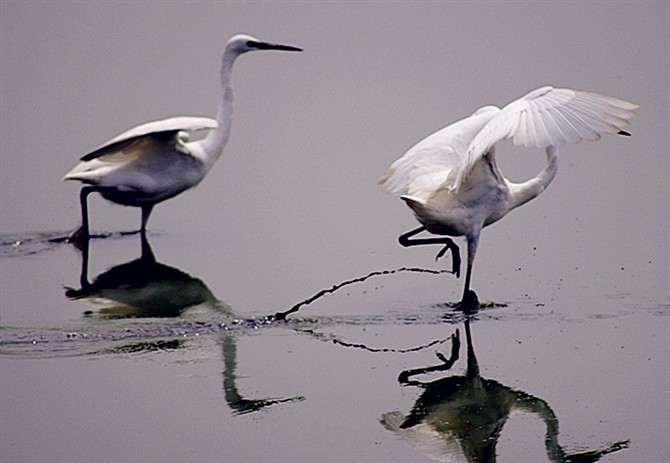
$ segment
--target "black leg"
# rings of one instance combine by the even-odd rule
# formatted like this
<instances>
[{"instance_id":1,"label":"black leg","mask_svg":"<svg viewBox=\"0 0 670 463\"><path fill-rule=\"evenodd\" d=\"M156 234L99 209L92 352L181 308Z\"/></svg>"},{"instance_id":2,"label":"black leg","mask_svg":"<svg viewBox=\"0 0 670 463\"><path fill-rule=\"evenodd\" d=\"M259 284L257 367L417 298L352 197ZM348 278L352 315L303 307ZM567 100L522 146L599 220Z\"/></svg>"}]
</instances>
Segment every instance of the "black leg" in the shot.
<instances>
[{"instance_id":1,"label":"black leg","mask_svg":"<svg viewBox=\"0 0 670 463\"><path fill-rule=\"evenodd\" d=\"M81 251L82 262L80 278L80 285L83 290L89 287L88 276L89 250L89 240L78 242L77 246Z\"/></svg>"},{"instance_id":2,"label":"black leg","mask_svg":"<svg viewBox=\"0 0 670 463\"><path fill-rule=\"evenodd\" d=\"M82 218L82 225L67 238L67 241L76 245L80 247L83 243L87 243L90 239L88 211L87 201L88 195L94 192L115 191L116 187L100 186L83 186L80 192L80 203Z\"/></svg>"},{"instance_id":3,"label":"black leg","mask_svg":"<svg viewBox=\"0 0 670 463\"><path fill-rule=\"evenodd\" d=\"M99 190L94 186L83 186L80 192L80 204L82 219L82 225L68 237L68 242L78 244L87 243L90 239L88 215L87 198L89 194Z\"/></svg>"},{"instance_id":4,"label":"black leg","mask_svg":"<svg viewBox=\"0 0 670 463\"><path fill-rule=\"evenodd\" d=\"M480 303L475 292L470 289L470 284L473 265L478 243L479 234L474 234L468 237L468 256L465 281L462 299L454 308L465 313L474 313L478 311Z\"/></svg>"},{"instance_id":5,"label":"black leg","mask_svg":"<svg viewBox=\"0 0 670 463\"><path fill-rule=\"evenodd\" d=\"M150 215L153 209L154 205L150 204L151 205L142 206L141 228L140 231L142 235L142 236L146 237L146 225L148 221Z\"/></svg>"},{"instance_id":6,"label":"black leg","mask_svg":"<svg viewBox=\"0 0 670 463\"><path fill-rule=\"evenodd\" d=\"M155 264L156 260L145 233L141 233L141 259L146 263L151 263Z\"/></svg>"},{"instance_id":7,"label":"black leg","mask_svg":"<svg viewBox=\"0 0 670 463\"><path fill-rule=\"evenodd\" d=\"M405 247L417 246L422 245L441 244L445 245L443 249L440 250L436 256L436 260L445 255L448 250L451 250L452 256L452 273L459 277L461 264L460 251L458 246L452 239L447 237L435 238L421 238L409 239L427 229L423 226L401 235L398 240L401 245Z\"/></svg>"}]
</instances>

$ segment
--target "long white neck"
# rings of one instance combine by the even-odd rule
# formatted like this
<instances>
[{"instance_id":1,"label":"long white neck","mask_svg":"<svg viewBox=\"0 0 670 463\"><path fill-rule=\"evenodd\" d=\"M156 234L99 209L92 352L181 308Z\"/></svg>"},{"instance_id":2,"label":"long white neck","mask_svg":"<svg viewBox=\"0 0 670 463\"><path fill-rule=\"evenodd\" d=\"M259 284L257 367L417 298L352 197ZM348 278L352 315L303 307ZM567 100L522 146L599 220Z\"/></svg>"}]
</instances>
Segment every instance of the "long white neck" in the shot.
<instances>
[{"instance_id":1,"label":"long white neck","mask_svg":"<svg viewBox=\"0 0 670 463\"><path fill-rule=\"evenodd\" d=\"M232 72L234 62L238 54L226 49L223 56L220 77L223 91L216 118L218 123L217 128L210 131L206 138L202 140L201 145L203 149L205 157L204 161L208 170L216 161L221 156L230 136L234 106L234 95L232 81Z\"/></svg>"},{"instance_id":2,"label":"long white neck","mask_svg":"<svg viewBox=\"0 0 670 463\"><path fill-rule=\"evenodd\" d=\"M519 183L508 182L511 203L510 210L520 206L531 200L543 192L552 181L557 173L558 167L558 147L550 146L546 148L547 162L547 166L535 177L525 182Z\"/></svg>"}]
</instances>

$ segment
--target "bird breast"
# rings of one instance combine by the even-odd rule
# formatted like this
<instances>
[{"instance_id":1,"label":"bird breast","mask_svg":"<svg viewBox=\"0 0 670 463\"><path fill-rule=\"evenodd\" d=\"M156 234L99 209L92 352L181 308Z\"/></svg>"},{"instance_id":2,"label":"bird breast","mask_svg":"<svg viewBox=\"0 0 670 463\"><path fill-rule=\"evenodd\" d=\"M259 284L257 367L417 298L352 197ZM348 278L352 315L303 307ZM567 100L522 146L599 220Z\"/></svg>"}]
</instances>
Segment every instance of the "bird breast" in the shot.
<instances>
[{"instance_id":1,"label":"bird breast","mask_svg":"<svg viewBox=\"0 0 670 463\"><path fill-rule=\"evenodd\" d=\"M446 188L439 189L432 195L424 200L418 201L406 201L415 214L416 218L430 233L452 236L461 236L466 235L474 229L480 229L495 222L503 217L509 210L509 190L505 182L500 182L493 174L482 175L477 169L489 169L482 163L478 163L470 176L458 191L452 191Z\"/></svg>"}]
</instances>

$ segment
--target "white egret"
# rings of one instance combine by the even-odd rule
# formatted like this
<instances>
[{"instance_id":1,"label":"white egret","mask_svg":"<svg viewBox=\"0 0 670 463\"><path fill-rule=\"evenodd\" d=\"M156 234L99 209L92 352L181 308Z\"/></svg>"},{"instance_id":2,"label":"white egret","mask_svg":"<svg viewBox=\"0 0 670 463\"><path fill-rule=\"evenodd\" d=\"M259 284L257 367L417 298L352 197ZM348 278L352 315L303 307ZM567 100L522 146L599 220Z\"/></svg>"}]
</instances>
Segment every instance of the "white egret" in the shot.
<instances>
[{"instance_id":1,"label":"white egret","mask_svg":"<svg viewBox=\"0 0 670 463\"><path fill-rule=\"evenodd\" d=\"M622 100L587 92L546 86L533 91L501 109L494 106L483 107L469 117L443 128L416 144L390 166L379 182L387 192L399 195L413 211L422 226L400 236L399 241L402 246L433 244L445 244L435 259L442 257L447 250L452 250L453 272L459 277L460 257L458 246L449 238L411 238L424 230L437 235L465 236L468 248L467 265L462 300L455 308L467 311L474 310L479 304L476 294L470 290L471 273L482 228L499 220L511 210L524 204L542 193L554 178L558 168L558 147L566 143L576 143L583 140L596 141L604 134L630 135L622 131L639 106ZM546 149L547 165L536 177L521 183L513 183L506 179L497 167L494 152L495 143L510 138L516 146Z\"/></svg>"},{"instance_id":2,"label":"white egret","mask_svg":"<svg viewBox=\"0 0 670 463\"><path fill-rule=\"evenodd\" d=\"M106 199L114 203L141 208L141 233L145 233L148 219L154 205L197 185L205 176L222 153L230 134L234 102L232 82L232 69L236 58L243 53L259 50L303 51L295 47L264 42L247 35L235 35L228 40L223 55L220 75L223 92L216 119L184 116L169 118L143 124L127 131L110 140L92 152L81 158L81 162L65 175L64 180L78 180L87 185L81 188L80 198L82 217L82 226L70 236L72 241L89 240L87 197L91 192L98 192ZM189 142L188 131L210 130L207 136L201 140Z\"/></svg>"}]
</instances>

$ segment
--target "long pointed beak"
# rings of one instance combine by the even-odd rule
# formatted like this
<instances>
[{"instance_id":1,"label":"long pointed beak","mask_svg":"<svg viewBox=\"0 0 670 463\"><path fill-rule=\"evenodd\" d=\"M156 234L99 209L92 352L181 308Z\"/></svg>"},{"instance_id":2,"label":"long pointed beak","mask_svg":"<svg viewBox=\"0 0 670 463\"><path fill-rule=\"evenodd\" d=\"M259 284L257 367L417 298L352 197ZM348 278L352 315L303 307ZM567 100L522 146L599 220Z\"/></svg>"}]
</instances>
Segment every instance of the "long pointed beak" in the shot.
<instances>
[{"instance_id":1,"label":"long pointed beak","mask_svg":"<svg viewBox=\"0 0 670 463\"><path fill-rule=\"evenodd\" d=\"M304 51L300 48L286 45L276 44L264 42L253 42L251 41L247 44L260 50L273 50L292 51L299 52Z\"/></svg>"}]
</instances>

